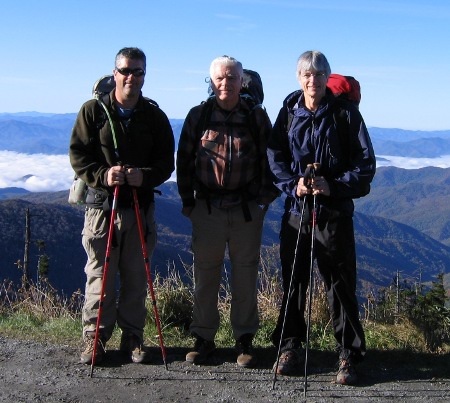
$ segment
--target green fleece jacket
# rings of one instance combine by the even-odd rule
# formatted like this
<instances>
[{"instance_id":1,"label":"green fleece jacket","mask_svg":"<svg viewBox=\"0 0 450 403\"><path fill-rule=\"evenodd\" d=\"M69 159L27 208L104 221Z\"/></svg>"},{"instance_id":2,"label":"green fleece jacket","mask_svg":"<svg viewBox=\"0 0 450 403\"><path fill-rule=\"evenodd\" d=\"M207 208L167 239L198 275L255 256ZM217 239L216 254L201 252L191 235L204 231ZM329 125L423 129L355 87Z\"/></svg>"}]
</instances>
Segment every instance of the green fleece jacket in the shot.
<instances>
[{"instance_id":1,"label":"green fleece jacket","mask_svg":"<svg viewBox=\"0 0 450 403\"><path fill-rule=\"evenodd\" d=\"M76 174L84 180L88 186L98 190L106 191L110 196L113 192L113 188L107 185L107 172L110 167L119 163L140 168L143 173L143 183L137 190L141 207L153 200L153 189L166 181L174 170L174 139L173 132L168 119L163 111L141 96L132 114L126 123L121 121L115 107L114 90L109 95L107 105L114 123L117 146L115 150L111 127L105 112L97 100L93 99L84 103L79 112L71 135L69 151L70 162ZM129 186L125 184L121 188L119 194L119 207L131 207L132 196Z\"/></svg>"}]
</instances>

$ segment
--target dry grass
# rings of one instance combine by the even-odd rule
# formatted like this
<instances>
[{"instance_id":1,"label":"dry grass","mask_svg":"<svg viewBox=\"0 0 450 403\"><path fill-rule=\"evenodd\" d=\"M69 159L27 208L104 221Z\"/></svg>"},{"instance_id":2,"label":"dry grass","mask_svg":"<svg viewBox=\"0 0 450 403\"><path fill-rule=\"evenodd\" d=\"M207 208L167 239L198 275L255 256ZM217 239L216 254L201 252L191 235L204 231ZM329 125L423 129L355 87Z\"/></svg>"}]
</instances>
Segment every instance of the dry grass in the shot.
<instances>
[{"instance_id":1,"label":"dry grass","mask_svg":"<svg viewBox=\"0 0 450 403\"><path fill-rule=\"evenodd\" d=\"M46 282L17 288L14 284L4 281L0 286L0 334L18 338L53 341L73 345L79 344L81 340L81 311L84 295L79 291L68 297L62 296ZM168 275L163 277L157 273L152 281L165 344L169 346L190 346L193 342L188 330L192 317L193 295L193 266L183 263L182 275L173 264L168 265ZM258 287L258 302L261 326L254 343L262 347L270 346L270 336L278 317L282 296L282 283L279 273L278 246L262 250ZM424 337L415 324L404 319L397 324L386 324L364 321L368 349L387 350L396 350L401 349L422 352L428 352ZM311 347L324 350L334 350L334 343L326 295L319 275L315 272L312 293L311 320ZM229 346L234 344L230 323L230 312L231 292L226 269L220 291L218 306L221 319L221 325L216 338L218 346ZM145 340L158 346L158 336L152 302L149 297L147 305L149 313L145 330ZM120 333L116 331L110 342L112 346L119 343ZM442 345L436 353L449 353L450 346Z\"/></svg>"}]
</instances>

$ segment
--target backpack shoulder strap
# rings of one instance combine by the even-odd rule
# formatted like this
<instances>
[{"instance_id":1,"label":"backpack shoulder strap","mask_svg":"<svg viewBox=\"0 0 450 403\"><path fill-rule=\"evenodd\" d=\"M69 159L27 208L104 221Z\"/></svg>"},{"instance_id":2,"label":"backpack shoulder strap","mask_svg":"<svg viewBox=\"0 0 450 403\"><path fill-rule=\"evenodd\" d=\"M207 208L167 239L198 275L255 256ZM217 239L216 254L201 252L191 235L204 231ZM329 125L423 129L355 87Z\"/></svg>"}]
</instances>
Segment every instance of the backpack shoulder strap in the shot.
<instances>
[{"instance_id":1,"label":"backpack shoulder strap","mask_svg":"<svg viewBox=\"0 0 450 403\"><path fill-rule=\"evenodd\" d=\"M110 124L114 146L115 154L118 161L119 159L118 144L117 144L115 128L114 124L114 120L112 118L107 105L105 102L106 100L109 105L109 95L105 95L105 96L99 99L98 98L98 102L105 112L108 120Z\"/></svg>"},{"instance_id":2,"label":"backpack shoulder strap","mask_svg":"<svg viewBox=\"0 0 450 403\"><path fill-rule=\"evenodd\" d=\"M200 140L202 136L206 126L206 123L210 121L212 113L213 105L213 97L211 97L202 103L203 106L200 117L198 120L195 131L196 135L196 142L197 144Z\"/></svg>"},{"instance_id":3,"label":"backpack shoulder strap","mask_svg":"<svg viewBox=\"0 0 450 403\"><path fill-rule=\"evenodd\" d=\"M286 134L288 134L291 127L292 123L294 117L293 114L289 112L292 107L297 103L299 97L302 93L304 91L300 90L297 90L290 94L289 94L285 101L287 118L286 125Z\"/></svg>"}]
</instances>

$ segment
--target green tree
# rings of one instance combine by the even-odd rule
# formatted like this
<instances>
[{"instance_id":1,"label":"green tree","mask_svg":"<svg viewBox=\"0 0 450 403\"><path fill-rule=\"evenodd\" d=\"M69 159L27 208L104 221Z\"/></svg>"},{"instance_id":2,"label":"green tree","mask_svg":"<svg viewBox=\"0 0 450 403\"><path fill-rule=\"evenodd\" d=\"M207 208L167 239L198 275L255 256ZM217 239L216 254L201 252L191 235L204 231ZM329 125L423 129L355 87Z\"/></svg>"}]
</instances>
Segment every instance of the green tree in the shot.
<instances>
[{"instance_id":1,"label":"green tree","mask_svg":"<svg viewBox=\"0 0 450 403\"><path fill-rule=\"evenodd\" d=\"M435 351L445 343L450 341L450 310L445 306L447 299L443 281L444 275L442 273L437 276L437 280L433 282L428 292L418 296L417 303L411 313L411 318L413 322L423 333L427 347L432 351Z\"/></svg>"},{"instance_id":2,"label":"green tree","mask_svg":"<svg viewBox=\"0 0 450 403\"><path fill-rule=\"evenodd\" d=\"M44 240L36 240L36 244L39 250L39 255L38 264L37 275L38 281L40 281L48 278L49 268L49 260L50 260L48 255L44 253L46 245Z\"/></svg>"}]
</instances>

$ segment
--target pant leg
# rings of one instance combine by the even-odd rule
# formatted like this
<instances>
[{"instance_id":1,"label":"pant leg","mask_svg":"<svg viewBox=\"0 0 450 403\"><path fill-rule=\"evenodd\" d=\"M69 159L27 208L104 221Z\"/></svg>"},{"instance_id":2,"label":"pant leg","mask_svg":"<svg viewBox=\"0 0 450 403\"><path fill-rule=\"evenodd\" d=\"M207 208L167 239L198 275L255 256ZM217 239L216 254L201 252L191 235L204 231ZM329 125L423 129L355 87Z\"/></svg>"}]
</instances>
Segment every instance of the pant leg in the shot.
<instances>
[{"instance_id":1,"label":"pant leg","mask_svg":"<svg viewBox=\"0 0 450 403\"><path fill-rule=\"evenodd\" d=\"M339 348L349 349L357 356L362 357L365 353L366 348L364 331L360 322L358 304L356 296L356 259L354 233L352 217L341 217L332 215L324 227L317 230L317 257L318 267L324 281L331 313L335 339Z\"/></svg>"},{"instance_id":2,"label":"pant leg","mask_svg":"<svg viewBox=\"0 0 450 403\"><path fill-rule=\"evenodd\" d=\"M123 220L121 230L121 252L119 264L120 278L120 287L117 311L117 322L119 326L124 334L134 334L142 340L147 312L145 305L148 287L148 281L136 217L134 209L123 209ZM154 216L154 203L152 203L146 211L140 210L141 221L145 238L145 244L150 266L153 252L155 248L157 238L156 231L156 226Z\"/></svg>"},{"instance_id":3,"label":"pant leg","mask_svg":"<svg viewBox=\"0 0 450 403\"><path fill-rule=\"evenodd\" d=\"M220 324L220 317L217 305L226 244L229 232L228 215L226 210L218 209L211 206L211 214L209 214L208 209L204 200L196 200L196 204L191 214L190 218L192 222L192 248L194 255L194 297L193 320L190 326L190 332L207 340L213 341Z\"/></svg>"},{"instance_id":4,"label":"pant leg","mask_svg":"<svg viewBox=\"0 0 450 403\"><path fill-rule=\"evenodd\" d=\"M255 334L259 327L259 321L257 301L257 281L260 258L260 252L263 222L265 213L257 204L254 200L248 203L252 220L246 223L242 208L238 206L229 210L230 227L230 234L228 242L230 261L231 259L231 291L232 295L231 306L231 323L234 337L237 341L244 334Z\"/></svg>"},{"instance_id":5,"label":"pant leg","mask_svg":"<svg viewBox=\"0 0 450 403\"><path fill-rule=\"evenodd\" d=\"M98 314L101 291L103 282L105 258L109 228L109 219L102 209L98 209L88 208L85 213L84 227L82 233L82 243L87 255L87 262L85 268L86 277L85 294L85 299L82 311L83 337L88 332L95 331ZM118 268L118 258L119 254L118 247L112 247L106 276L104 295L104 299L102 309L100 327L102 334L106 339L109 339L113 331L116 321L116 299L115 284Z\"/></svg>"},{"instance_id":6,"label":"pant leg","mask_svg":"<svg viewBox=\"0 0 450 403\"><path fill-rule=\"evenodd\" d=\"M280 235L280 257L282 269L283 291L283 299L276 327L272 335L272 341L275 346L279 345L281 335L284 324L282 347L286 346L290 348L295 348L300 347L301 343L306 340L306 323L304 315L306 296L306 291L308 286L309 280L311 241L310 227L304 218L302 225L301 235L299 238L299 233L300 217L286 212L282 219ZM292 278L292 284L290 288L292 269L295 257L294 274ZM287 312L286 305L288 306Z\"/></svg>"}]
</instances>

